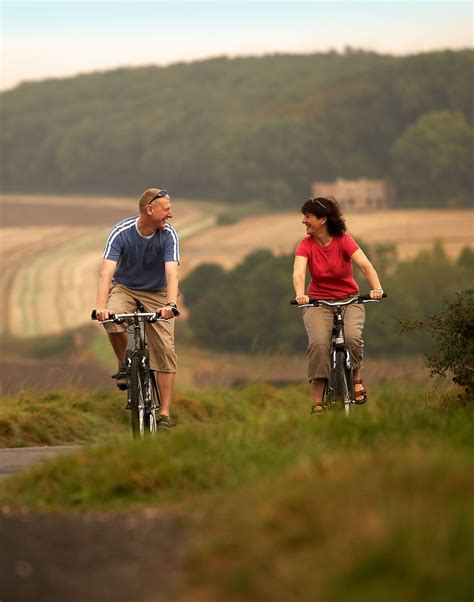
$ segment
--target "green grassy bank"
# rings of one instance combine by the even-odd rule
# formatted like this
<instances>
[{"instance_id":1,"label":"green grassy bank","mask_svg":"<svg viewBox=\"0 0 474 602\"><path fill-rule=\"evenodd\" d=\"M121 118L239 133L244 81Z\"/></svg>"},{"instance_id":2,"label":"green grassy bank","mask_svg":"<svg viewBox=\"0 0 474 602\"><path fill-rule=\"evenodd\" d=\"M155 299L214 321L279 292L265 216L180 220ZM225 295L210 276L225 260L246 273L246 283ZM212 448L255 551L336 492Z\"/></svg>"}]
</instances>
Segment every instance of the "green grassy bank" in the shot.
<instances>
[{"instance_id":1,"label":"green grassy bank","mask_svg":"<svg viewBox=\"0 0 474 602\"><path fill-rule=\"evenodd\" d=\"M474 555L474 479L471 468L474 428L472 403L462 405L454 392L392 386L373 388L369 404L356 409L348 419L340 411L309 419L306 386L281 389L258 385L226 391L196 391L175 400L178 428L153 440L133 442L124 434L129 425L122 425L102 443L51 461L0 483L0 503L43 511L124 510L139 506L160 506L164 511L180 513L193 536L189 574L190 599L253 601L375 600L467 600L473 591L470 564ZM99 441L97 433L88 440Z\"/></svg>"},{"instance_id":2,"label":"green grassy bank","mask_svg":"<svg viewBox=\"0 0 474 602\"><path fill-rule=\"evenodd\" d=\"M0 447L20 447L69 444L73 443L82 444L91 443L109 436L128 432L129 422L128 414L119 410L125 406L124 397L114 390L108 391L93 391L65 390L38 394L30 392L24 392L15 397L0 397Z\"/></svg>"}]
</instances>

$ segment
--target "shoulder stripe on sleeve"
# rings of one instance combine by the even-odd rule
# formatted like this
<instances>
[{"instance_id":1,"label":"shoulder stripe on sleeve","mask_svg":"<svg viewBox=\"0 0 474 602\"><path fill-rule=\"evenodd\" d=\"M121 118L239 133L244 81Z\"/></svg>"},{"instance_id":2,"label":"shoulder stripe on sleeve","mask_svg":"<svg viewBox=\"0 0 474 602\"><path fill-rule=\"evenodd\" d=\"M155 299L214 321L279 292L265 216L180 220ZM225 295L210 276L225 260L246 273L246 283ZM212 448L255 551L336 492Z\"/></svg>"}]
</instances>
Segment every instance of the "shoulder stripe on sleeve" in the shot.
<instances>
[{"instance_id":1,"label":"shoulder stripe on sleeve","mask_svg":"<svg viewBox=\"0 0 474 602\"><path fill-rule=\"evenodd\" d=\"M165 227L165 229L171 234L173 241L173 260L179 262L180 260L179 242L178 235L175 229L169 224L168 223Z\"/></svg>"},{"instance_id":2,"label":"shoulder stripe on sleeve","mask_svg":"<svg viewBox=\"0 0 474 602\"><path fill-rule=\"evenodd\" d=\"M112 244L116 237L123 231L133 226L137 218L135 217L125 219L120 222L114 227L109 236L106 242L104 251L103 258L107 258L107 257L110 252Z\"/></svg>"}]
</instances>

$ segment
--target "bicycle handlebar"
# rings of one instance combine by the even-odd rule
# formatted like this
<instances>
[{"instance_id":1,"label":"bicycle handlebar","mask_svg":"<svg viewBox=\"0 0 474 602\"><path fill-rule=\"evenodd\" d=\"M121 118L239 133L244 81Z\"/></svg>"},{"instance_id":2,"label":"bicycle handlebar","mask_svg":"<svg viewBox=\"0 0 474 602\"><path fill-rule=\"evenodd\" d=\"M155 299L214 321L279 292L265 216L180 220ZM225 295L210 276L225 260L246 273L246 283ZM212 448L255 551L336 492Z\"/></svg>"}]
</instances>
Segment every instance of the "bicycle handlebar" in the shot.
<instances>
[{"instance_id":1,"label":"bicycle handlebar","mask_svg":"<svg viewBox=\"0 0 474 602\"><path fill-rule=\"evenodd\" d=\"M143 318L152 323L158 321L166 321L167 319L161 317L159 313L157 312L146 313L142 312L133 312L135 313L121 314L117 314L111 313L108 319L100 322L103 323L113 322L118 324L122 324L126 319L131 318ZM97 320L97 313L95 309L91 313L91 320ZM180 312L176 308L172 307L172 309L174 316L179 316Z\"/></svg>"},{"instance_id":2,"label":"bicycle handlebar","mask_svg":"<svg viewBox=\"0 0 474 602\"><path fill-rule=\"evenodd\" d=\"M380 299L374 299L370 298L370 294L362 294L364 295L359 295L345 301L332 301L320 300L312 298L309 298L309 302L305 304L298 304L296 300L291 300L290 303L292 305L296 305L300 307L317 307L320 305L335 307L338 306L343 306L355 303L378 302ZM382 298L386 298L387 294L383 292Z\"/></svg>"}]
</instances>

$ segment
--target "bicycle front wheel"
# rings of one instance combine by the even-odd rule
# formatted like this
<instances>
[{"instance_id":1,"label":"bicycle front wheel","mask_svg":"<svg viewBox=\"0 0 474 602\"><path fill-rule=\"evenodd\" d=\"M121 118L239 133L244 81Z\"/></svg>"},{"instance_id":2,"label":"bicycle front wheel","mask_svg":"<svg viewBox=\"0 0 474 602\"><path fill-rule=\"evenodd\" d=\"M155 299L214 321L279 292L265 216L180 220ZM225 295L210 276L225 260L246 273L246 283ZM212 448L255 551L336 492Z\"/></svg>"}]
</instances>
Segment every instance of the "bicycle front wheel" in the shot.
<instances>
[{"instance_id":1,"label":"bicycle front wheel","mask_svg":"<svg viewBox=\"0 0 474 602\"><path fill-rule=\"evenodd\" d=\"M150 378L147 371L141 364L142 357L138 355L133 355L131 359L129 370L129 389L131 417L132 434L134 438L142 438L148 435L154 435L156 431L156 409L155 396L152 392L153 388L154 379Z\"/></svg>"},{"instance_id":2,"label":"bicycle front wheel","mask_svg":"<svg viewBox=\"0 0 474 602\"><path fill-rule=\"evenodd\" d=\"M343 407L346 414L350 414L353 397L353 381L352 368L347 368L346 356L346 352L341 350L336 352L336 357L333 378L333 402L334 402Z\"/></svg>"}]
</instances>

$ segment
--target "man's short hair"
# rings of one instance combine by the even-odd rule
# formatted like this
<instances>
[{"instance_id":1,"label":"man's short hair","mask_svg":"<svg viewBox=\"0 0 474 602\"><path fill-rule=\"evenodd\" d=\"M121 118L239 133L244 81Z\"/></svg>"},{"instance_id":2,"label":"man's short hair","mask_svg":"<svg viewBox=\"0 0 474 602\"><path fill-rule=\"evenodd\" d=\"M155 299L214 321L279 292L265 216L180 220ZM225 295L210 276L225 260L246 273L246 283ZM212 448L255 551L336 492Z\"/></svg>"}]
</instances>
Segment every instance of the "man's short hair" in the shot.
<instances>
[{"instance_id":1,"label":"man's short hair","mask_svg":"<svg viewBox=\"0 0 474 602\"><path fill-rule=\"evenodd\" d=\"M140 213L144 212L146 207L149 203L151 199L159 193L161 189L155 188L151 188L146 190L142 193L142 194L139 200L139 209Z\"/></svg>"}]
</instances>

